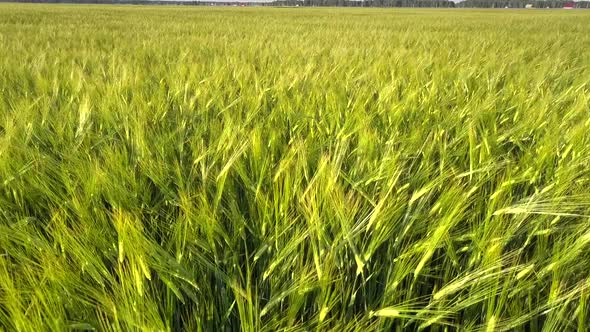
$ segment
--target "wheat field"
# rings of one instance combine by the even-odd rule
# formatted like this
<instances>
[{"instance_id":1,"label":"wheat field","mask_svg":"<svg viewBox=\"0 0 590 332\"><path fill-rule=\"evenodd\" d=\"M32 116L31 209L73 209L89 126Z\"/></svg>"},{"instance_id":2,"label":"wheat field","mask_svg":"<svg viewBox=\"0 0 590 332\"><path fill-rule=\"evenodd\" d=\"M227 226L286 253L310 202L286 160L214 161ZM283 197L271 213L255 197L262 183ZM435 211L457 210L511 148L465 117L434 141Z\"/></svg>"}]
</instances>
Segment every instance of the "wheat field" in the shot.
<instances>
[{"instance_id":1,"label":"wheat field","mask_svg":"<svg viewBox=\"0 0 590 332\"><path fill-rule=\"evenodd\" d=\"M590 11L559 11L173 7L0 4L0 331L452 331L588 331L590 327Z\"/></svg>"}]
</instances>

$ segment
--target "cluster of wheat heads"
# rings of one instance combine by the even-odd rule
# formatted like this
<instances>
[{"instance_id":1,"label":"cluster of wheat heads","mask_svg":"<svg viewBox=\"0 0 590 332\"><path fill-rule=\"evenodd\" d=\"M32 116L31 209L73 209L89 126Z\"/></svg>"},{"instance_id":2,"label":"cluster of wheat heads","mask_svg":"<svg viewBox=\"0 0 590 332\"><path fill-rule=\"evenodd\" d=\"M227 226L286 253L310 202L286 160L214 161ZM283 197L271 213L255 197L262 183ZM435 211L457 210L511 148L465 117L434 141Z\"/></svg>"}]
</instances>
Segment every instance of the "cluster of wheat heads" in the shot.
<instances>
[{"instance_id":1,"label":"cluster of wheat heads","mask_svg":"<svg viewBox=\"0 0 590 332\"><path fill-rule=\"evenodd\" d=\"M590 12L199 8L14 5L1 4L0 9L0 330L5 331L347 331L367 330L498 331L582 331L590 328L590 39Z\"/></svg>"}]
</instances>

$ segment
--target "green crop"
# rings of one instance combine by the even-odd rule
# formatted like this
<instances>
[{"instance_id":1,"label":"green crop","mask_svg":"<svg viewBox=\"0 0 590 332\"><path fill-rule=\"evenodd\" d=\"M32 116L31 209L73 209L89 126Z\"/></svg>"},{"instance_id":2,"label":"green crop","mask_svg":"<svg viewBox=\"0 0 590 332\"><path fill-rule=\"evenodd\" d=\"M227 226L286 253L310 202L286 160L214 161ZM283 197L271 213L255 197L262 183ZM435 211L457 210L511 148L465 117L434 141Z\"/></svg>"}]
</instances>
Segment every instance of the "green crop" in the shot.
<instances>
[{"instance_id":1,"label":"green crop","mask_svg":"<svg viewBox=\"0 0 590 332\"><path fill-rule=\"evenodd\" d=\"M586 331L590 324L590 11L565 11L222 8L0 4L0 331L329 331L425 330L440 331Z\"/></svg>"}]
</instances>

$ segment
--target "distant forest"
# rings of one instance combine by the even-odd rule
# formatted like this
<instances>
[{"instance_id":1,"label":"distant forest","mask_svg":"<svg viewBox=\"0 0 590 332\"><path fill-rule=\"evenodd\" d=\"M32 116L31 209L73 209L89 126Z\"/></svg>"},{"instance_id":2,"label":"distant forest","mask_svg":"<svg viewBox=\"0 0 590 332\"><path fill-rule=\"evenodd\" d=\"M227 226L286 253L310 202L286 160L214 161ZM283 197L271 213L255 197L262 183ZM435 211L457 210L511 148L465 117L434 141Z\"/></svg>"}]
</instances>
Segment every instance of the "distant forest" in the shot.
<instances>
[{"instance_id":1,"label":"distant forest","mask_svg":"<svg viewBox=\"0 0 590 332\"><path fill-rule=\"evenodd\" d=\"M444 0L333 0L277 0L270 2L260 2L256 0L249 2L249 0L205 1L151 0L0 0L2 2L37 3L70 3L93 4L124 4L147 5L192 5L196 6L211 5L224 6L235 5L258 6L326 6L349 7L416 7L439 8L524 8L532 6L532 8L562 8L566 7L583 8L590 8L590 1L580 1L576 2L563 0L467 0L456 3L452 1Z\"/></svg>"}]
</instances>

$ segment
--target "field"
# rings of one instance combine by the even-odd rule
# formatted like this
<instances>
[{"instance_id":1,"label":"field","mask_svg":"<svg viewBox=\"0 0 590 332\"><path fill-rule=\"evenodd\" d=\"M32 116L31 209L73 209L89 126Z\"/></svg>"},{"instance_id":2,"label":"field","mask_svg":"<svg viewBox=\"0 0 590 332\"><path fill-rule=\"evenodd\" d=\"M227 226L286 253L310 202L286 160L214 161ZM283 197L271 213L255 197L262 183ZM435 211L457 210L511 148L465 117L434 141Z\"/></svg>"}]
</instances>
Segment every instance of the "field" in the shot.
<instances>
[{"instance_id":1,"label":"field","mask_svg":"<svg viewBox=\"0 0 590 332\"><path fill-rule=\"evenodd\" d=\"M0 4L0 331L359 331L585 331L590 327L590 11L562 11L225 8Z\"/></svg>"}]
</instances>

